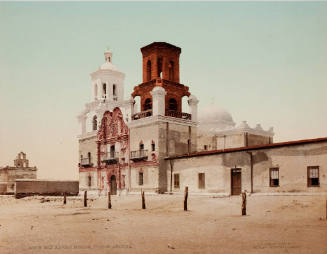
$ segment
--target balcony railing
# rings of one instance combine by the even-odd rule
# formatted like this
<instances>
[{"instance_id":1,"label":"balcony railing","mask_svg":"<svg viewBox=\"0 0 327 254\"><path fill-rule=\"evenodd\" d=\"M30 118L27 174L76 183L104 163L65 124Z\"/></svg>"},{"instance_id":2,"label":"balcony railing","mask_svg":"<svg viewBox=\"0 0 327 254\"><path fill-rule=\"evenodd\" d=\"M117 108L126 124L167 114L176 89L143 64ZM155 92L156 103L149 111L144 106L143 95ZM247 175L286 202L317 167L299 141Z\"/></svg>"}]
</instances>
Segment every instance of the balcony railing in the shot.
<instances>
[{"instance_id":1,"label":"balcony railing","mask_svg":"<svg viewBox=\"0 0 327 254\"><path fill-rule=\"evenodd\" d=\"M137 150L135 151L131 151L131 160L135 161L146 160L148 157L148 150Z\"/></svg>"},{"instance_id":2,"label":"balcony railing","mask_svg":"<svg viewBox=\"0 0 327 254\"><path fill-rule=\"evenodd\" d=\"M167 110L166 112L166 116L169 116L177 118L181 118L187 120L191 120L191 114L182 112L180 112L172 110Z\"/></svg>"},{"instance_id":3,"label":"balcony railing","mask_svg":"<svg viewBox=\"0 0 327 254\"><path fill-rule=\"evenodd\" d=\"M102 162L105 162L107 164L114 164L118 162L119 160L119 152L109 152L105 154L102 157Z\"/></svg>"},{"instance_id":4,"label":"balcony railing","mask_svg":"<svg viewBox=\"0 0 327 254\"><path fill-rule=\"evenodd\" d=\"M147 117L152 116L152 109L144 111L134 114L132 117L133 120L136 120Z\"/></svg>"},{"instance_id":5,"label":"balcony railing","mask_svg":"<svg viewBox=\"0 0 327 254\"><path fill-rule=\"evenodd\" d=\"M84 167L89 167L93 165L91 162L91 159L89 158L82 158L80 161L80 165Z\"/></svg>"}]
</instances>

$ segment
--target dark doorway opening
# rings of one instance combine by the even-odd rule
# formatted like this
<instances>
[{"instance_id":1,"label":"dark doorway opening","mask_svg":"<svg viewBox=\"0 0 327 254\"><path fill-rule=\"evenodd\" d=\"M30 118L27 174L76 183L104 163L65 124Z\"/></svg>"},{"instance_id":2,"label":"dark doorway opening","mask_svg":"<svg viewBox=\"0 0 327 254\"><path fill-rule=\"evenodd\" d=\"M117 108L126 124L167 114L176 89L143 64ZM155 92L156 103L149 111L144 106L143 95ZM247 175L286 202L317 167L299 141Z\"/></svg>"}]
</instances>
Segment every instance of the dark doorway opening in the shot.
<instances>
[{"instance_id":1,"label":"dark doorway opening","mask_svg":"<svg viewBox=\"0 0 327 254\"><path fill-rule=\"evenodd\" d=\"M233 168L235 169L231 169L231 195L237 195L241 194L241 186L242 188L241 179L241 168Z\"/></svg>"},{"instance_id":2,"label":"dark doorway opening","mask_svg":"<svg viewBox=\"0 0 327 254\"><path fill-rule=\"evenodd\" d=\"M110 179L110 189L111 195L117 195L117 184L115 175L112 175Z\"/></svg>"}]
</instances>

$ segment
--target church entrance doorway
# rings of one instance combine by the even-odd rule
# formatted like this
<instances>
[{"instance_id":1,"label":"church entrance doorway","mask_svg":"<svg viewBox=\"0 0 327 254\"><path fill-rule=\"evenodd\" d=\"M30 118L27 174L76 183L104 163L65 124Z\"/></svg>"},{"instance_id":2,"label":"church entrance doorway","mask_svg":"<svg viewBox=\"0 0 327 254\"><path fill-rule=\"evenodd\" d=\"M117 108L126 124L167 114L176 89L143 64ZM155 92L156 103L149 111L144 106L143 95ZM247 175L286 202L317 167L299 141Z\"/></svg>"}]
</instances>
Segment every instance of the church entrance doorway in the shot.
<instances>
[{"instance_id":1,"label":"church entrance doorway","mask_svg":"<svg viewBox=\"0 0 327 254\"><path fill-rule=\"evenodd\" d=\"M117 184L115 175L112 175L110 179L110 189L111 195L117 195Z\"/></svg>"},{"instance_id":2,"label":"church entrance doorway","mask_svg":"<svg viewBox=\"0 0 327 254\"><path fill-rule=\"evenodd\" d=\"M231 195L237 195L241 194L241 169L239 168L233 168L235 169L231 169Z\"/></svg>"}]
</instances>

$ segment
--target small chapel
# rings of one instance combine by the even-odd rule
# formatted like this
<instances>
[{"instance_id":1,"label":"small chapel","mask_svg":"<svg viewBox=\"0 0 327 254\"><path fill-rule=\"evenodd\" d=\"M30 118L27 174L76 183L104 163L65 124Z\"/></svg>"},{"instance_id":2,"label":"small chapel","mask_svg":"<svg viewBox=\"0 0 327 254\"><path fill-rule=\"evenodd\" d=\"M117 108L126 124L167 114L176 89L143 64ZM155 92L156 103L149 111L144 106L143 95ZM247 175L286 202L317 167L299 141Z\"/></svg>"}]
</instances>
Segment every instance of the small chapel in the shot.
<instances>
[{"instance_id":1,"label":"small chapel","mask_svg":"<svg viewBox=\"0 0 327 254\"><path fill-rule=\"evenodd\" d=\"M19 152L14 160L14 166L12 166L0 167L0 194L14 194L16 185L16 180L21 179L36 179L37 177L37 167L32 167L29 165L29 161L27 158L26 153L22 152Z\"/></svg>"}]
</instances>

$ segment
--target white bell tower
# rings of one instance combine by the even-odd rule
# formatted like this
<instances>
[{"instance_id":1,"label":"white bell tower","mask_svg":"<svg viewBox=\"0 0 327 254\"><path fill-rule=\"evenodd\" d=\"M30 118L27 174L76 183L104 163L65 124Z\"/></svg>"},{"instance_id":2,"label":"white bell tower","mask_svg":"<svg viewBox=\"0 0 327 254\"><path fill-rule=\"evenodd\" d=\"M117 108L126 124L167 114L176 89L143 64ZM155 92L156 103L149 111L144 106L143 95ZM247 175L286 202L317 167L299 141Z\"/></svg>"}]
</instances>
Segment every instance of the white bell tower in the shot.
<instances>
[{"instance_id":1,"label":"white bell tower","mask_svg":"<svg viewBox=\"0 0 327 254\"><path fill-rule=\"evenodd\" d=\"M112 52L107 49L104 53L105 58L105 62L101 65L97 71L91 74L92 84L92 100L96 101L97 100L112 102L113 101L122 101L124 96L124 79L125 75L118 68L112 64Z\"/></svg>"}]
</instances>

